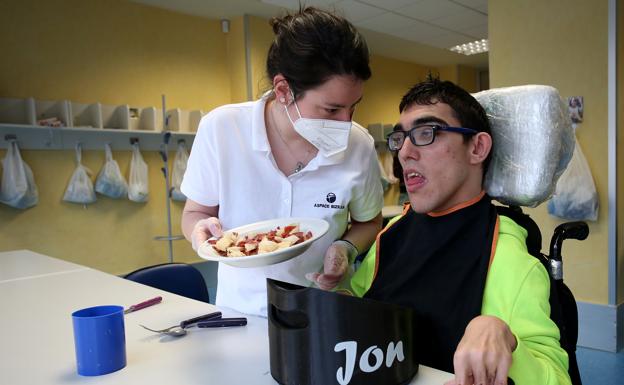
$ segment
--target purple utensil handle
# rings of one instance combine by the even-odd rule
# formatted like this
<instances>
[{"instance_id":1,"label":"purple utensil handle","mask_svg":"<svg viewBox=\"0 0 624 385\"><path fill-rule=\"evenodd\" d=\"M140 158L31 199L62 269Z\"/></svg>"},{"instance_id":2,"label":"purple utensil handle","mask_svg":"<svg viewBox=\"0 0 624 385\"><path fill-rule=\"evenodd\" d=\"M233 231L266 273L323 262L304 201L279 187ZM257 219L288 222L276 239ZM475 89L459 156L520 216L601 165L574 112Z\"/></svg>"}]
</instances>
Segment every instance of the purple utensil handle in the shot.
<instances>
[{"instance_id":1,"label":"purple utensil handle","mask_svg":"<svg viewBox=\"0 0 624 385\"><path fill-rule=\"evenodd\" d=\"M139 310L159 303L162 301L162 297L158 295L158 297L153 298L143 302L131 306L126 310L124 312L125 314Z\"/></svg>"},{"instance_id":2,"label":"purple utensil handle","mask_svg":"<svg viewBox=\"0 0 624 385\"><path fill-rule=\"evenodd\" d=\"M207 321L200 322L196 325L200 328L225 327L236 326L244 326L247 324L247 320L244 316L239 318L227 318L215 319Z\"/></svg>"},{"instance_id":3,"label":"purple utensil handle","mask_svg":"<svg viewBox=\"0 0 624 385\"><path fill-rule=\"evenodd\" d=\"M198 322L203 321L217 319L221 318L222 314L220 311L216 311L218 312L215 312L196 317L186 320L182 321L180 324L180 328L185 328L189 326Z\"/></svg>"}]
</instances>

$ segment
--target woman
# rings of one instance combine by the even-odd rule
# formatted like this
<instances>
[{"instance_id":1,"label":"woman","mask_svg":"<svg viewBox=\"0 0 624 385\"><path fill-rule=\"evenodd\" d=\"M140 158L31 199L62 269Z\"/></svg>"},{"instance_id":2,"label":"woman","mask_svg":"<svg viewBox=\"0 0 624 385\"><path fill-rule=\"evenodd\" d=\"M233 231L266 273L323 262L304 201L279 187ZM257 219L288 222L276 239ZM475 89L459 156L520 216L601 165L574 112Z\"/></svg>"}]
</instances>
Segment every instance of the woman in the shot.
<instances>
[{"instance_id":1,"label":"woman","mask_svg":"<svg viewBox=\"0 0 624 385\"><path fill-rule=\"evenodd\" d=\"M362 127L351 122L355 107L362 98L363 84L370 76L368 49L363 38L347 20L310 6L293 14L270 20L276 37L269 50L267 62L267 74L272 81L272 90L256 101L223 106L212 111L201 120L181 188L187 199L182 218L182 230L195 249L210 236L220 236L223 230L263 220L285 217L319 217L330 222L329 231L303 254L286 262L260 268L236 268L223 264L219 266L216 304L250 314L266 315L266 277L306 286L310 284L306 277L325 289L333 288L342 278L356 255L370 246L381 227L383 196L379 170L373 140ZM349 216L351 225L347 231Z\"/></svg>"}]
</instances>

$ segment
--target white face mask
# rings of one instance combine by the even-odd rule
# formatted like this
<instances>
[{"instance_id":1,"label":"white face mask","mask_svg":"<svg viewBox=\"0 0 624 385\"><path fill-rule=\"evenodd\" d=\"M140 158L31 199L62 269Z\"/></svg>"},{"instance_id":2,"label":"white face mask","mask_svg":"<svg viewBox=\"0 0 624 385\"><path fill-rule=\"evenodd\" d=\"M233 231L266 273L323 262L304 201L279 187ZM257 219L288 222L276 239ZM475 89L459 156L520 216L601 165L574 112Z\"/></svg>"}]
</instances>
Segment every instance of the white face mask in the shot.
<instances>
[{"instance_id":1,"label":"white face mask","mask_svg":"<svg viewBox=\"0 0 624 385\"><path fill-rule=\"evenodd\" d=\"M293 122L289 114L287 106L284 106L286 113L296 132L316 147L320 152L326 156L330 156L343 151L347 148L350 129L352 125L352 121L340 121L325 119L317 119L303 118L293 97L293 102L300 118Z\"/></svg>"}]
</instances>

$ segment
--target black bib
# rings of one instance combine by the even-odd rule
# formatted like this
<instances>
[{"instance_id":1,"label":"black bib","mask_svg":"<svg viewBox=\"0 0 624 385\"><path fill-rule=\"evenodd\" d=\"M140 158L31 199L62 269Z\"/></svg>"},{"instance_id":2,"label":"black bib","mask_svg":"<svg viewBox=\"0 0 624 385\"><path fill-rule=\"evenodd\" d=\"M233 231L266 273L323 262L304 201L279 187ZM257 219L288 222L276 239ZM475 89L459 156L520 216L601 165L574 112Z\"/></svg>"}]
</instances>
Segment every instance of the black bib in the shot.
<instances>
[{"instance_id":1,"label":"black bib","mask_svg":"<svg viewBox=\"0 0 624 385\"><path fill-rule=\"evenodd\" d=\"M411 209L381 235L378 244L378 274L364 297L411 307L417 311L419 326L415 329L416 356L422 364L453 373L453 355L468 323L481 313L482 300L498 215L488 195L484 195L478 202L442 216L433 216L415 213Z\"/></svg>"}]
</instances>

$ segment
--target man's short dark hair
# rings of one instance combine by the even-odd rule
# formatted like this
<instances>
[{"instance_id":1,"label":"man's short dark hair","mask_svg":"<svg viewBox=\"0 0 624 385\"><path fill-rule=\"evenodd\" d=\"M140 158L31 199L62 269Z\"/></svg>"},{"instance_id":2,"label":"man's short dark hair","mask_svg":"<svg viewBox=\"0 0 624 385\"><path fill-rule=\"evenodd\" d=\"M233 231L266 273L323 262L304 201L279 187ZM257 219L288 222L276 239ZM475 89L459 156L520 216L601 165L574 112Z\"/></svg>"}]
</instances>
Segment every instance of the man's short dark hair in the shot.
<instances>
[{"instance_id":1,"label":"man's short dark hair","mask_svg":"<svg viewBox=\"0 0 624 385\"><path fill-rule=\"evenodd\" d=\"M443 81L430 75L426 80L415 85L404 95L400 103L399 108L400 113L413 105L431 105L439 102L444 103L450 106L456 118L460 123L462 127L473 129L479 132L487 132L491 137L491 131L489 122L486 112L478 101L464 89L449 81ZM483 163L484 176L488 166L492 152L491 152ZM466 135L465 140L470 139Z\"/></svg>"}]
</instances>

